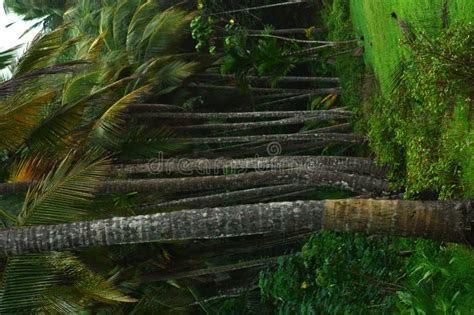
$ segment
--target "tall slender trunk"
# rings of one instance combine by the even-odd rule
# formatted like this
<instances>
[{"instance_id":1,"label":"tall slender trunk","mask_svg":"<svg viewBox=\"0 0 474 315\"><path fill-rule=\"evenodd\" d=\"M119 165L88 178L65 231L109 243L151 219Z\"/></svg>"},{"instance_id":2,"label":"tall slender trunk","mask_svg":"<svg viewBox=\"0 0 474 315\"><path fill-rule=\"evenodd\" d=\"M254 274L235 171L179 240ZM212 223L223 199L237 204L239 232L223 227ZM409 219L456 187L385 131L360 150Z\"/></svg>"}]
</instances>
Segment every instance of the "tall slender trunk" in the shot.
<instances>
[{"instance_id":1,"label":"tall slender trunk","mask_svg":"<svg viewBox=\"0 0 474 315\"><path fill-rule=\"evenodd\" d=\"M239 9L224 11L210 14L213 15L219 15L235 13L244 12L248 12L256 10L268 9L283 6L293 5L308 2L305 0L292 0L290 1L272 4L264 5L260 6L250 7Z\"/></svg>"},{"instance_id":2,"label":"tall slender trunk","mask_svg":"<svg viewBox=\"0 0 474 315\"><path fill-rule=\"evenodd\" d=\"M303 231L332 230L373 234L418 237L443 241L474 244L474 234L472 228L474 224L474 212L471 206L461 202L425 201L344 199L343 200L309 201L287 202L189 210L123 218L118 217L109 219L56 225L0 229L0 256L11 256L44 251L61 251L98 246L201 239L211 239Z\"/></svg>"},{"instance_id":3,"label":"tall slender trunk","mask_svg":"<svg viewBox=\"0 0 474 315\"><path fill-rule=\"evenodd\" d=\"M230 123L225 123L203 124L193 125L177 126L172 129L179 130L194 130L211 129L238 131L281 126L299 125L307 122L314 121L321 121L337 119L347 119L347 116L338 114L337 112L330 112L327 116L321 115L313 116L299 116L277 120L272 121L254 122Z\"/></svg>"},{"instance_id":4,"label":"tall slender trunk","mask_svg":"<svg viewBox=\"0 0 474 315\"><path fill-rule=\"evenodd\" d=\"M139 192L144 193L148 192L171 193L190 191L200 191L220 189L242 189L269 185L302 184L318 186L323 186L338 187L343 189L347 189L359 192L372 192L378 194L390 191L388 185L382 180L373 177L335 172L317 168L307 167L284 170L256 172L229 175L152 179L116 180L107 181L103 183L99 190L100 193L122 193ZM10 186L14 187L14 192L26 191L35 182L22 182L24 183L4 184L0 184L0 194L5 194L12 193Z\"/></svg>"},{"instance_id":5,"label":"tall slender trunk","mask_svg":"<svg viewBox=\"0 0 474 315\"><path fill-rule=\"evenodd\" d=\"M309 130L299 132L304 134L309 133L332 133L338 131L342 131L340 132L346 131L350 131L352 126L351 125L350 123L343 123L345 124L340 124L332 126L325 127Z\"/></svg>"},{"instance_id":6,"label":"tall slender trunk","mask_svg":"<svg viewBox=\"0 0 474 315\"><path fill-rule=\"evenodd\" d=\"M186 142L192 144L216 144L237 143L256 142L254 141L263 142L299 141L307 141L322 142L326 141L356 143L362 143L367 139L363 136L354 134L328 133L314 134L301 134L297 133L295 134L282 134L260 135L245 136L225 137L188 138L176 138L176 141Z\"/></svg>"},{"instance_id":7,"label":"tall slender trunk","mask_svg":"<svg viewBox=\"0 0 474 315\"><path fill-rule=\"evenodd\" d=\"M334 88L328 88L306 89L300 89L278 88L270 88L250 87L243 90L237 86L227 85L217 85L197 83L190 83L187 87L193 88L197 88L217 90L241 91L245 91L267 93L296 93L305 94L320 95L324 95L332 93L338 93L338 89Z\"/></svg>"},{"instance_id":8,"label":"tall slender trunk","mask_svg":"<svg viewBox=\"0 0 474 315\"><path fill-rule=\"evenodd\" d=\"M297 101L304 99L308 99L314 95L310 93L309 94L293 95L288 95L288 97L286 97L279 99L256 104L259 108L266 106L276 105L281 104L288 104L292 102Z\"/></svg>"},{"instance_id":9,"label":"tall slender trunk","mask_svg":"<svg viewBox=\"0 0 474 315\"><path fill-rule=\"evenodd\" d=\"M227 206L246 203L259 200L263 197L268 196L272 196L286 194L290 192L300 191L311 186L298 184L289 184L287 185L282 185L259 188L255 188L217 194L195 197L187 198L171 201L154 204L141 205L136 209L139 211L147 211L152 210L156 211L162 209L169 209L173 208L180 209L208 207Z\"/></svg>"},{"instance_id":10,"label":"tall slender trunk","mask_svg":"<svg viewBox=\"0 0 474 315\"><path fill-rule=\"evenodd\" d=\"M285 76L278 79L278 82L283 83L307 83L320 82L335 83L339 83L340 79L337 77L311 77L289 76ZM234 75L208 74L201 74L195 76L201 78L227 79L231 79L232 80L238 78ZM268 82L271 78L267 76L245 76L249 81L262 82Z\"/></svg>"},{"instance_id":11,"label":"tall slender trunk","mask_svg":"<svg viewBox=\"0 0 474 315\"><path fill-rule=\"evenodd\" d=\"M166 104L131 104L129 105L128 105L127 109L129 113L143 112L149 112L149 111L153 112L160 111L174 111L179 112L184 111L184 108L178 106Z\"/></svg>"},{"instance_id":12,"label":"tall slender trunk","mask_svg":"<svg viewBox=\"0 0 474 315\"><path fill-rule=\"evenodd\" d=\"M386 168L378 166L369 158L330 156L274 156L270 157L265 157L238 159L230 159L226 158L216 159L173 159L154 162L135 164L117 164L111 166L111 171L115 173L136 174L142 174L149 173L153 174L162 173L175 173L190 174L196 172L202 174L213 174L228 169L252 170L250 169L265 170L273 169L277 170L306 167L330 169L335 171L364 174L375 176L384 176L386 172Z\"/></svg>"},{"instance_id":13,"label":"tall slender trunk","mask_svg":"<svg viewBox=\"0 0 474 315\"><path fill-rule=\"evenodd\" d=\"M147 118L174 119L180 120L181 119L234 119L253 118L257 119L270 118L287 118L296 116L309 115L313 116L322 115L327 115L327 113L336 112L350 118L354 114L350 111L336 110L315 110L313 111L266 111L244 112L221 112L211 113L213 112L205 113L181 113L169 112L147 113L134 114L134 117L146 119Z\"/></svg>"},{"instance_id":14,"label":"tall slender trunk","mask_svg":"<svg viewBox=\"0 0 474 315\"><path fill-rule=\"evenodd\" d=\"M268 33L272 35L286 35L297 34L301 34L305 35L307 33L308 29L304 28L294 28L290 29L278 29L269 31ZM322 33L327 32L327 28L319 28L311 27L311 32L314 33ZM265 30L248 30L246 31L250 34L260 34L267 33L267 31Z\"/></svg>"},{"instance_id":15,"label":"tall slender trunk","mask_svg":"<svg viewBox=\"0 0 474 315\"><path fill-rule=\"evenodd\" d=\"M175 279L191 278L214 274L234 271L239 270L265 266L276 263L280 257L267 257L269 258L264 258L241 262L222 266L218 266L194 270L177 272L173 273L158 275L151 274L142 276L140 283L151 283L161 281L165 281Z\"/></svg>"},{"instance_id":16,"label":"tall slender trunk","mask_svg":"<svg viewBox=\"0 0 474 315\"><path fill-rule=\"evenodd\" d=\"M348 44L357 42L357 40L356 39L352 40L342 41L332 41L310 40L304 40L286 37L268 34L250 34L247 36L251 37L266 38L271 38L297 43L318 44L322 44L325 48L327 44L328 45L331 46L335 46L343 44ZM321 47L323 46L318 46Z\"/></svg>"}]
</instances>

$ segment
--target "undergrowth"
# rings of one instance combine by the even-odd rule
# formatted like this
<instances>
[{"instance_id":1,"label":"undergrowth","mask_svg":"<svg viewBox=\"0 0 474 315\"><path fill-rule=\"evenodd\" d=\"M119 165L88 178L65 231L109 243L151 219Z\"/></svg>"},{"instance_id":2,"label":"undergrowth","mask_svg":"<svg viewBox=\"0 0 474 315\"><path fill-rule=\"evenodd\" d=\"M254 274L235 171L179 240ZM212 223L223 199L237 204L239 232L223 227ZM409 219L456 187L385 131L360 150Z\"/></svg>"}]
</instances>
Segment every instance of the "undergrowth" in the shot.
<instances>
[{"instance_id":1,"label":"undergrowth","mask_svg":"<svg viewBox=\"0 0 474 315\"><path fill-rule=\"evenodd\" d=\"M412 197L427 189L439 192L440 198L445 199L462 196L463 192L469 190L474 181L473 174L469 172L469 162L472 157L472 132L470 124L472 116L472 87L474 68L474 58L472 54L472 48L474 44L474 27L470 25L458 25L452 27L435 38L430 38L423 33L418 33L416 41L407 41L413 52L412 60L402 62L398 74L394 76L393 89L389 95L373 97L364 103L363 112L370 113L366 122L368 136L373 150L382 164L389 164L392 168L392 179L398 187L405 187L406 197ZM466 180L461 182L464 173Z\"/></svg>"},{"instance_id":2,"label":"undergrowth","mask_svg":"<svg viewBox=\"0 0 474 315\"><path fill-rule=\"evenodd\" d=\"M324 232L311 237L299 254L280 259L277 268L264 270L260 276L260 285L264 301L273 305L275 314L453 314L472 314L474 310L474 254L464 247L457 245L447 245L425 240L413 240L391 237L367 237L352 234L329 232Z\"/></svg>"}]
</instances>

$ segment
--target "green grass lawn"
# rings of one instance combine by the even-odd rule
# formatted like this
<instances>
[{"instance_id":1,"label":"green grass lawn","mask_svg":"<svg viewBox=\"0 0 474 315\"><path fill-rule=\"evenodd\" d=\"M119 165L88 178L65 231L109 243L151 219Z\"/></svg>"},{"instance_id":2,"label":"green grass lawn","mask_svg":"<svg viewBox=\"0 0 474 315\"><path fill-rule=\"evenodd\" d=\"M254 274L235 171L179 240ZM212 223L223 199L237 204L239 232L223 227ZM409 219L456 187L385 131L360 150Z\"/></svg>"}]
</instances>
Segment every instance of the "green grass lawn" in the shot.
<instances>
[{"instance_id":1,"label":"green grass lawn","mask_svg":"<svg viewBox=\"0 0 474 315\"><path fill-rule=\"evenodd\" d=\"M424 31L429 36L438 36L442 29L442 17L447 8L447 20L450 26L459 23L465 24L474 22L474 0L468 0L360 0L350 0L350 13L356 35L364 38L361 42L364 46L364 60L367 66L374 72L380 86L382 97L389 97L392 87L391 83L395 73L401 61L410 59L411 53L409 48L401 43L405 38L398 21L403 20L413 30L417 32ZM439 136L439 140L436 145L444 149L429 150L426 154L435 169L443 165L452 164L454 160L460 165L461 173L453 176L462 179L463 190L465 195L474 196L474 148L472 144L474 140L472 106L471 100L466 100L467 104L453 110L451 121L440 125L440 129L444 129ZM420 167L420 162L412 158L417 152L407 152L406 159L408 176ZM413 182L422 181L424 177L437 176L435 171L413 175ZM406 148L411 146L412 151L417 151L407 138ZM402 140L392 146L404 144ZM421 124L417 127L421 130L425 127ZM449 130L442 127L449 124ZM394 12L399 20L392 17ZM456 151L456 148L463 146L461 150ZM416 132L409 134L416 137ZM421 141L420 151L424 145Z\"/></svg>"}]
</instances>

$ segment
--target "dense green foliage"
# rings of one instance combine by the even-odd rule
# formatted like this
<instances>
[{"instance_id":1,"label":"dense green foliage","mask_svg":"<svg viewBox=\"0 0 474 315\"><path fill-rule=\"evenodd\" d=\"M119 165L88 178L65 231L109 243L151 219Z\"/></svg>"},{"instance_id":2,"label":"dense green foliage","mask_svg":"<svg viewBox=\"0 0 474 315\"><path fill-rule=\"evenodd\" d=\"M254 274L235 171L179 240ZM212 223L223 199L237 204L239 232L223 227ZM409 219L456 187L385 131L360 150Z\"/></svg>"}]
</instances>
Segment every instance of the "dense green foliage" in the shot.
<instances>
[{"instance_id":1,"label":"dense green foliage","mask_svg":"<svg viewBox=\"0 0 474 315\"><path fill-rule=\"evenodd\" d=\"M260 282L264 299L273 305L277 314L386 314L470 314L474 309L474 288L472 280L474 274L473 255L471 251L461 246L444 245L434 242L392 238L366 237L358 235L325 232L311 237L302 249L301 253L281 260L275 270L269 269L261 273Z\"/></svg>"},{"instance_id":2,"label":"dense green foliage","mask_svg":"<svg viewBox=\"0 0 474 315\"><path fill-rule=\"evenodd\" d=\"M128 115L129 106L136 103L173 104L173 110L223 111L240 109L255 110L254 97L264 102L288 96L286 91L245 96L250 88L276 88L284 85L278 80L283 76L340 76L343 98L335 93L301 98L300 104L284 101L266 107L289 109L330 109L340 105L358 112L379 162L392 165L392 179L412 197L427 187L440 192L444 199L473 194L472 98L472 25L455 24L439 33L412 29L416 37L399 46L400 27L386 10L404 1L346 0L311 1L286 8L247 11L242 8L274 4L274 1L209 0L196 2L140 0L21 1L7 0L5 6L25 19L44 18L44 29L18 61L14 61L14 50L0 51L0 68L11 66L13 79L0 79L0 176L3 182L35 181L36 185L25 195L0 196L0 225L6 228L143 214L138 205L189 197L182 193L163 196L160 192L99 195L100 183L109 179L110 163L155 157L187 146L161 123ZM294 314L393 314L469 314L474 312L474 260L471 249L432 242L325 232L311 237L300 253L283 258L258 276L258 267L218 273L218 267L280 255L300 247L301 236L250 237L237 240L216 240L94 248L83 251L20 256L0 261L0 313L237 314L267 313ZM316 149L318 154L368 156L368 146L332 143ZM352 196L341 190L322 188L306 193L306 199L331 199ZM469 20L467 0L459 1L448 14L454 22ZM337 121L306 123L301 131L335 125ZM299 28L298 32L271 38L273 30ZM311 82L303 91L334 86L329 83ZM114 174L123 179L152 178L157 174L138 175ZM203 77L212 78L204 84L212 88L196 89ZM221 146L202 147L217 156ZM380 19L390 21L390 27L381 28ZM288 85L296 90L305 85L292 82ZM383 44L386 29L394 31ZM273 199L286 200L294 196L277 196ZM183 149L184 157L196 151ZM227 175L238 171L232 169L221 171ZM219 74L230 74L229 83ZM364 58L370 68L364 72ZM414 9L413 2L404 7ZM376 16L381 9L385 17ZM398 71L392 65L400 64Z\"/></svg>"},{"instance_id":3,"label":"dense green foliage","mask_svg":"<svg viewBox=\"0 0 474 315\"><path fill-rule=\"evenodd\" d=\"M434 39L423 33L417 34L417 40L407 44L412 48L413 56L401 65L400 73L395 79L393 92L377 100L367 100L365 110L371 113L367 129L371 141L371 145L382 163L392 165L394 177L399 179L401 185L405 186L407 195L413 195L425 189L429 188L440 192L442 199L457 196L470 189L468 186L463 187L459 181L464 171L469 172L469 161L472 154L470 143L469 122L472 115L472 87L471 83L474 66L474 61L472 53L474 30L472 26L455 25Z\"/></svg>"}]
</instances>

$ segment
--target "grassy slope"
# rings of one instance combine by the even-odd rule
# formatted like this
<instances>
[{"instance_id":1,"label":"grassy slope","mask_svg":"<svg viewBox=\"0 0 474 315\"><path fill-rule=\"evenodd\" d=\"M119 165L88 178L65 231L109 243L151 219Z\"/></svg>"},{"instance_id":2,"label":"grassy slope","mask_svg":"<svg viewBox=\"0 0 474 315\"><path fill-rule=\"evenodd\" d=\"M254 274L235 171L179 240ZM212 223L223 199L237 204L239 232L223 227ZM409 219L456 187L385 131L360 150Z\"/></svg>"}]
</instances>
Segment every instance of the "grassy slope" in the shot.
<instances>
[{"instance_id":1,"label":"grassy slope","mask_svg":"<svg viewBox=\"0 0 474 315\"><path fill-rule=\"evenodd\" d=\"M402 58L409 58L409 49L400 45L400 40L403 36L396 20L391 17L392 12L396 13L399 19L406 21L412 27L432 33L439 32L442 23L441 17L445 0L418 0L414 1L400 0L350 0L352 20L357 33L364 36L365 51L364 56L365 61L374 71L380 83L382 93L388 92L392 75L397 66ZM474 21L474 0L449 0L448 5L448 19L450 23L462 22L467 23ZM463 177L466 195L474 196L474 149L472 145L463 156L458 157L464 172ZM468 117L469 113L462 113L453 120L453 129L458 131L455 137L469 138L472 144L474 137L472 117Z\"/></svg>"}]
</instances>

